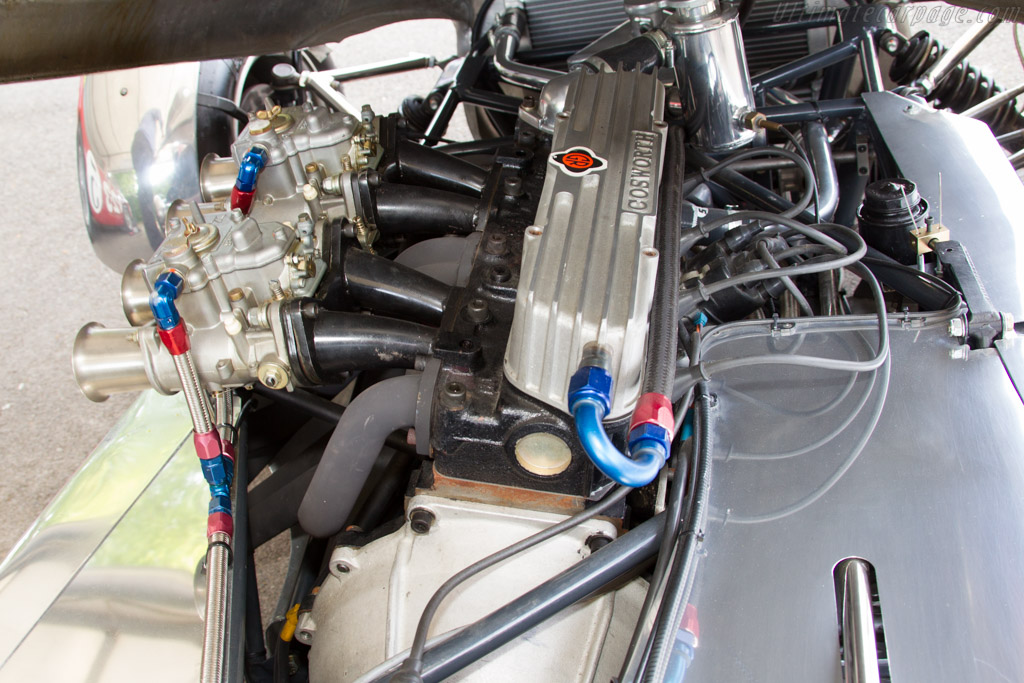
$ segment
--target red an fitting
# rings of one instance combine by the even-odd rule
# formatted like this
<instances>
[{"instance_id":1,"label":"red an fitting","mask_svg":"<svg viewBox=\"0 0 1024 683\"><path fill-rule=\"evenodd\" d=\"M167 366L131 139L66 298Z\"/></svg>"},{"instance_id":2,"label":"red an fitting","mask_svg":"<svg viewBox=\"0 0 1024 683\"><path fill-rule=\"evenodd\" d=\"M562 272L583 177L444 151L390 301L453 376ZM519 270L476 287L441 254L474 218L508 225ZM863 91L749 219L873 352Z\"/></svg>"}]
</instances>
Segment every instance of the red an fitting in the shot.
<instances>
[{"instance_id":1,"label":"red an fitting","mask_svg":"<svg viewBox=\"0 0 1024 683\"><path fill-rule=\"evenodd\" d=\"M175 356L185 354L190 348L188 335L183 321L179 321L175 327L169 330L165 330L158 328L158 331L161 341L171 354Z\"/></svg>"},{"instance_id":2,"label":"red an fitting","mask_svg":"<svg viewBox=\"0 0 1024 683\"><path fill-rule=\"evenodd\" d=\"M655 424L661 426L671 435L675 427L673 409L670 399L663 394L651 392L645 394L640 397L632 415L629 430L630 432L638 426L646 424Z\"/></svg>"},{"instance_id":3,"label":"red an fitting","mask_svg":"<svg viewBox=\"0 0 1024 683\"><path fill-rule=\"evenodd\" d=\"M193 433L193 437L196 453L201 460L209 460L217 457L222 454L222 447L221 440L217 431L213 430L205 433Z\"/></svg>"},{"instance_id":4,"label":"red an fitting","mask_svg":"<svg viewBox=\"0 0 1024 683\"><path fill-rule=\"evenodd\" d=\"M236 187L233 187L231 194L231 208L234 209L236 208L241 210L243 214L248 214L252 204L254 195L254 191L248 191L248 192L240 190Z\"/></svg>"},{"instance_id":5,"label":"red an fitting","mask_svg":"<svg viewBox=\"0 0 1024 683\"><path fill-rule=\"evenodd\" d=\"M208 516L207 536L210 537L215 533L220 532L224 533L231 537L233 536L233 519L231 515L225 512L214 512Z\"/></svg>"}]
</instances>

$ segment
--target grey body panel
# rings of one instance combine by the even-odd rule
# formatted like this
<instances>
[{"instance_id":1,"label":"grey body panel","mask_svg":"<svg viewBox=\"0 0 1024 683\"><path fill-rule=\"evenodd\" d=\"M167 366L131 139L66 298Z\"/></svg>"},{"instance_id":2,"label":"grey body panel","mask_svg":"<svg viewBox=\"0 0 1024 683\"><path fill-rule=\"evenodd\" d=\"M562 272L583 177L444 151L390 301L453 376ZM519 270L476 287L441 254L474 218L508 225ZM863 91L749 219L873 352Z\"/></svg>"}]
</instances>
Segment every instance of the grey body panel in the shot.
<instances>
[{"instance_id":1,"label":"grey body panel","mask_svg":"<svg viewBox=\"0 0 1024 683\"><path fill-rule=\"evenodd\" d=\"M706 552L691 599L700 615L701 643L687 681L841 681L834 566L844 558L863 557L875 567L893 681L956 682L1024 679L1024 594L1020 561L1024 546L1024 407L996 350L972 351L967 360L951 360L948 352L957 345L940 319L930 326L892 324L891 376L884 405L865 445L884 385L884 370L857 378L847 394L831 411L814 411L844 393L848 375L767 367L729 373L711 386L717 396L711 518L706 527ZM779 351L801 342L800 353L867 357L875 336L869 323L860 332L770 339ZM764 337L720 344L710 354L711 358L764 352ZM797 456L750 460L751 454L782 454L821 441L853 413L866 397L854 420L832 440ZM1016 345L1009 351L1020 362L1023 349Z\"/></svg>"}]
</instances>

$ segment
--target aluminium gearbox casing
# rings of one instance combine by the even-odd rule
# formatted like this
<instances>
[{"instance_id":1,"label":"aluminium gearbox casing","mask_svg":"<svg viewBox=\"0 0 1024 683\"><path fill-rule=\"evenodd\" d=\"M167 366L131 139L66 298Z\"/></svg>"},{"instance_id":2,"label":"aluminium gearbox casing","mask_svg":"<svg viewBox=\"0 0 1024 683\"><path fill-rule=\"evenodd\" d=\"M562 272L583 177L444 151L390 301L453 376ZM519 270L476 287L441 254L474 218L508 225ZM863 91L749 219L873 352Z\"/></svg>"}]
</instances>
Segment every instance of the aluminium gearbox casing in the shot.
<instances>
[{"instance_id":1,"label":"aluminium gearbox casing","mask_svg":"<svg viewBox=\"0 0 1024 683\"><path fill-rule=\"evenodd\" d=\"M564 108L555 118L553 140L544 186L533 226L526 230L514 319L504 361L505 376L521 391L567 412L567 388L587 342L597 341L612 351L613 398L609 417L620 417L630 412L640 394L649 314L654 291L658 254L653 245L665 141L664 88L655 75L621 71L590 73L581 71L571 75Z\"/></svg>"}]
</instances>

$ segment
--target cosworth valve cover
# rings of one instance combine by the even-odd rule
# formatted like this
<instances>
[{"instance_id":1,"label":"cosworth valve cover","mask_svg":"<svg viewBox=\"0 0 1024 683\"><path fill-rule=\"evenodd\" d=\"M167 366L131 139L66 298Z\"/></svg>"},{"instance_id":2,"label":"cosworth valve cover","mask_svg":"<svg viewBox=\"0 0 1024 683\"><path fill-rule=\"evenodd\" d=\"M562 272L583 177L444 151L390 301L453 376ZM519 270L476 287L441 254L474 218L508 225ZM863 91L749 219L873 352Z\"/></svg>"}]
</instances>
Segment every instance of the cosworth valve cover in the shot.
<instances>
[{"instance_id":1,"label":"cosworth valve cover","mask_svg":"<svg viewBox=\"0 0 1024 683\"><path fill-rule=\"evenodd\" d=\"M526 230L515 315L505 358L505 374L517 388L549 404L567 411L567 387L587 342L598 341L612 351L613 400L609 418L628 414L639 396L648 319L653 294L658 256L653 244L664 144L664 87L654 75L624 71L591 73L581 71L571 76L564 109L556 117L547 174L534 225Z\"/></svg>"}]
</instances>

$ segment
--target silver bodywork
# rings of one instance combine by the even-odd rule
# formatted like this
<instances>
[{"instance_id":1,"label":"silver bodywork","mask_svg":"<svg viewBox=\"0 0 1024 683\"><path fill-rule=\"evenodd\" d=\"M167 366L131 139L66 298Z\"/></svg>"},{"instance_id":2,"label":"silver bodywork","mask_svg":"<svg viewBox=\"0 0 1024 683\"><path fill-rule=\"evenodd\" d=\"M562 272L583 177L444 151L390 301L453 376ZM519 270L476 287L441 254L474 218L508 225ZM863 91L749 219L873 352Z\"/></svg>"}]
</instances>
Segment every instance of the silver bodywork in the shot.
<instances>
[{"instance_id":1,"label":"silver bodywork","mask_svg":"<svg viewBox=\"0 0 1024 683\"><path fill-rule=\"evenodd\" d=\"M515 314L505 358L505 376L519 389L567 412L567 385L580 360L584 345L595 340L611 349L614 390L610 417L621 416L631 409L639 396L647 328L658 258L653 244L664 143L664 88L654 76L631 72L580 73L571 74L563 111L556 117L551 155L534 225L526 230ZM594 166L575 170L560 155L590 156Z\"/></svg>"},{"instance_id":2,"label":"silver bodywork","mask_svg":"<svg viewBox=\"0 0 1024 683\"><path fill-rule=\"evenodd\" d=\"M466 567L483 557L565 518L557 515L421 495L408 501L408 510L429 510L436 519L427 534L415 534L408 523L399 531L360 548L338 547L330 557L331 574L324 582L309 619L300 619L297 638L312 645L310 660L312 680L337 683L373 678L362 674L409 648L421 611L435 590L450 576L450 567ZM496 681L514 672L518 681L606 680L613 676L623 654L643 599L647 582L637 579L614 591L573 607L453 677L449 680ZM608 521L594 519L461 585L445 602L429 634L434 637L469 624L503 605L510 597L524 593L590 554L586 539L598 535L614 538L618 532Z\"/></svg>"},{"instance_id":3,"label":"silver bodywork","mask_svg":"<svg viewBox=\"0 0 1024 683\"><path fill-rule=\"evenodd\" d=\"M81 101L79 151L84 168L83 209L95 253L109 267L120 273L132 260L149 258L162 239L164 221L172 200L197 198L199 190L199 162L196 141L197 88L200 64L194 62L90 75L83 80Z\"/></svg>"},{"instance_id":4,"label":"silver bodywork","mask_svg":"<svg viewBox=\"0 0 1024 683\"><path fill-rule=\"evenodd\" d=\"M0 636L0 681L58 681L69 683L131 680L142 674L151 681L195 681L199 668L203 624L200 613L203 581L196 574L206 550L205 536L207 492L190 437L191 424L182 397L165 397L149 390L141 396L0 566ZM54 644L61 644L61 653L54 655Z\"/></svg>"},{"instance_id":5,"label":"silver bodywork","mask_svg":"<svg viewBox=\"0 0 1024 683\"><path fill-rule=\"evenodd\" d=\"M892 680L963 681L1020 680L1024 673L1024 592L1020 587L1019 559L1024 543L1024 409L1007 369L1020 363L1021 346L1007 348L1008 364L996 350L972 351L965 360L952 360L960 346L943 317L925 321L912 316L890 321L892 361L877 372L853 378L841 373L771 368L730 372L710 386L717 398L711 519L706 528L706 551L692 597L700 616L700 647L687 681L840 681L837 601L832 568L845 558L864 558L875 568ZM710 336L710 358L791 349L847 358L868 353L876 335L873 323L785 323L773 333L771 322L743 323L718 328ZM816 409L842 396L827 413Z\"/></svg>"}]
</instances>

